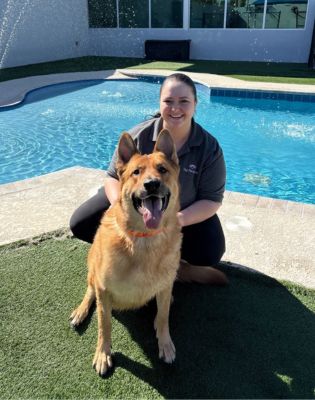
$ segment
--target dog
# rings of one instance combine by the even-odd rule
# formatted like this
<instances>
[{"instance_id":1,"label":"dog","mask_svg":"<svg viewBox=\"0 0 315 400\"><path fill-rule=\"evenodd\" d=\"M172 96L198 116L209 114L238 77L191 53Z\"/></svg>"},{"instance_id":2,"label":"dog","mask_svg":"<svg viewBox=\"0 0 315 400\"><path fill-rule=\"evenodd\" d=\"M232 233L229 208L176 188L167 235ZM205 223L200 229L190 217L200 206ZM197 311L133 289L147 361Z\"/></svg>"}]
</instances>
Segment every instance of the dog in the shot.
<instances>
[{"instance_id":1,"label":"dog","mask_svg":"<svg viewBox=\"0 0 315 400\"><path fill-rule=\"evenodd\" d=\"M182 236L177 216L179 209L179 165L175 146L171 136L167 130L162 130L158 136L153 153L146 155L140 155L132 138L128 133L123 133L119 141L117 169L121 186L121 193L118 201L105 212L88 255L88 287L82 302L73 312L70 317L72 326L77 327L87 316L92 304L96 298L98 321L98 340L93 365L98 375L105 376L113 364L111 350L111 309L123 310L139 308L155 297L157 304L157 312L154 323L158 344L159 356L167 363L172 363L175 359L175 348L169 332L169 315L173 286L180 263L180 252Z\"/></svg>"}]
</instances>

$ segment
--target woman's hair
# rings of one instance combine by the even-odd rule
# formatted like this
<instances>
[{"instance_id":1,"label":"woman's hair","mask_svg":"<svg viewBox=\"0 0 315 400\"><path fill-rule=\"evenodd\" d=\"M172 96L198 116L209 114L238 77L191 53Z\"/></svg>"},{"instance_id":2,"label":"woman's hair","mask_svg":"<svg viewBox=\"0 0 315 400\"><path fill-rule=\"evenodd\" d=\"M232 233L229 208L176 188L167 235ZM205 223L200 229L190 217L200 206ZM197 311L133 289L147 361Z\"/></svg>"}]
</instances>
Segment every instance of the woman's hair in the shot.
<instances>
[{"instance_id":1,"label":"woman's hair","mask_svg":"<svg viewBox=\"0 0 315 400\"><path fill-rule=\"evenodd\" d=\"M163 82L160 88L160 97L165 83L171 80L175 80L183 83L190 87L193 93L195 101L197 102L197 94L196 87L192 79L188 76L184 74L180 73L175 73L166 77ZM160 112L159 111L153 115L153 118L156 118L161 116Z\"/></svg>"},{"instance_id":2,"label":"woman's hair","mask_svg":"<svg viewBox=\"0 0 315 400\"><path fill-rule=\"evenodd\" d=\"M196 102L197 102L197 93L195 85L192 79L188 76L184 74L180 73L175 73L166 77L161 86L160 91L160 96L166 82L170 81L171 80L176 80L176 81L184 83L191 88L192 91Z\"/></svg>"}]
</instances>

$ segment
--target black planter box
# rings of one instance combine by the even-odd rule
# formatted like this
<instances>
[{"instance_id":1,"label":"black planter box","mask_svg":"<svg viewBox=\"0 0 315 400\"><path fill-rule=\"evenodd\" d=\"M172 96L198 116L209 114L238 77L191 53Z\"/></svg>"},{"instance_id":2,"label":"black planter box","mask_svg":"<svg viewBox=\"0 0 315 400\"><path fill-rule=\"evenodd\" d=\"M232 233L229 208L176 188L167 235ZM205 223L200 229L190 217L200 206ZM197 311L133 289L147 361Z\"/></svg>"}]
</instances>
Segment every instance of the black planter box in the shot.
<instances>
[{"instance_id":1,"label":"black planter box","mask_svg":"<svg viewBox=\"0 0 315 400\"><path fill-rule=\"evenodd\" d=\"M189 60L190 54L190 40L145 40L145 58L150 60L181 61L185 60Z\"/></svg>"}]
</instances>

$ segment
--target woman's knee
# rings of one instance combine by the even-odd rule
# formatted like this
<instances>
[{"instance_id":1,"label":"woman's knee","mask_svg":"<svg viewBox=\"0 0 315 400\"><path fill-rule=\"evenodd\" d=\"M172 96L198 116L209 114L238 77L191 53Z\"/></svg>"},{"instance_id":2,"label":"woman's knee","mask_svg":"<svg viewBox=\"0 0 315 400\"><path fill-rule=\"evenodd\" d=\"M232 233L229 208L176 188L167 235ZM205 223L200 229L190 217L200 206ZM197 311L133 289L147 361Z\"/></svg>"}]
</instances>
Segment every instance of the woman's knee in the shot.
<instances>
[{"instance_id":1,"label":"woman's knee","mask_svg":"<svg viewBox=\"0 0 315 400\"><path fill-rule=\"evenodd\" d=\"M209 219L199 224L192 225L183 229L182 258L191 263L197 265L215 265L219 263L225 251L225 239L222 227L217 214Z\"/></svg>"},{"instance_id":2,"label":"woman's knee","mask_svg":"<svg viewBox=\"0 0 315 400\"><path fill-rule=\"evenodd\" d=\"M108 200L105 195L103 187L101 188L96 195L91 198L82 204L79 208L75 210L70 219L70 228L74 236L82 240L87 242L92 243L96 232L102 217L104 213L108 208L110 204Z\"/></svg>"},{"instance_id":3,"label":"woman's knee","mask_svg":"<svg viewBox=\"0 0 315 400\"><path fill-rule=\"evenodd\" d=\"M82 240L87 241L84 234L84 230L82 225L84 222L84 220L82 216L80 210L80 206L79 208L75 210L70 219L69 225L71 231L75 237Z\"/></svg>"},{"instance_id":4,"label":"woman's knee","mask_svg":"<svg viewBox=\"0 0 315 400\"><path fill-rule=\"evenodd\" d=\"M189 252L182 252L182 258L186 261L193 265L206 266L215 266L220 262L225 251L225 247L223 246L218 247L212 245L208 245L207 248L201 249L203 250L198 249L198 250L192 247Z\"/></svg>"}]
</instances>

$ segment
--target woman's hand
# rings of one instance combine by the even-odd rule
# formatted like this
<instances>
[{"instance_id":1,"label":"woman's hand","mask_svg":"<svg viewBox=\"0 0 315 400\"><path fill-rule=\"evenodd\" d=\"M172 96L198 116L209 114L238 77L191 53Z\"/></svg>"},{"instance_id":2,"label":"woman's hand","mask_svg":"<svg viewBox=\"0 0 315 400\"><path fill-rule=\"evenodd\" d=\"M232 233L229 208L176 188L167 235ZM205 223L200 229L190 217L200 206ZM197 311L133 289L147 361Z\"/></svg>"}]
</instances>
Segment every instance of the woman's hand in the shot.
<instances>
[{"instance_id":1,"label":"woman's hand","mask_svg":"<svg viewBox=\"0 0 315 400\"><path fill-rule=\"evenodd\" d=\"M108 199L111 204L111 206L115 204L118 201L120 192L120 182L116 179L111 177L107 177L105 178L104 187L105 193Z\"/></svg>"},{"instance_id":2,"label":"woman's hand","mask_svg":"<svg viewBox=\"0 0 315 400\"><path fill-rule=\"evenodd\" d=\"M177 213L178 221L182 227L198 223L203 221L211 217L216 214L222 203L215 202L208 200L199 200L194 203L185 209Z\"/></svg>"}]
</instances>

